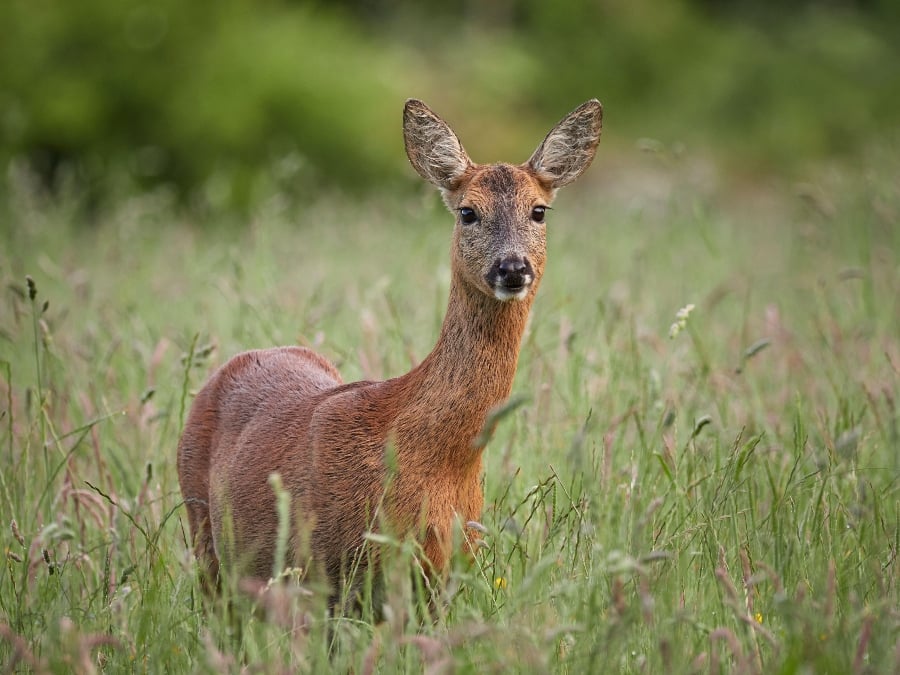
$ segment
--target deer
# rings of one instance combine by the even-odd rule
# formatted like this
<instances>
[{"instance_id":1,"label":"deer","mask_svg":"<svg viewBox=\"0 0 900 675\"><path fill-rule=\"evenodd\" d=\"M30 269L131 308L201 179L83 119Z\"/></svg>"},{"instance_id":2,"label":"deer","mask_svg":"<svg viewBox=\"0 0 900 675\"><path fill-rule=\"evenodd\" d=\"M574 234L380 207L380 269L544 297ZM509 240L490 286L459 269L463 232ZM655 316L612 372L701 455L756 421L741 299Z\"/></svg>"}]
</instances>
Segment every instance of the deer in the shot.
<instances>
[{"instance_id":1,"label":"deer","mask_svg":"<svg viewBox=\"0 0 900 675\"><path fill-rule=\"evenodd\" d=\"M414 538L426 578L443 579L461 540L467 557L474 557L481 535L483 453L492 412L510 397L526 323L546 264L546 215L559 189L577 179L592 163L601 133L602 105L594 98L582 104L555 125L524 164L474 164L450 126L420 100L409 99L403 110L403 134L408 161L420 176L438 188L455 221L450 252L451 278L447 308L437 342L429 354L407 373L387 380L344 383L336 367L307 346L289 346L241 352L218 369L195 396L178 447L177 468L200 577L214 594L224 567L263 581L278 575L279 493L290 498L290 528L283 552L285 560L306 566L330 587L329 608L336 611L340 597L358 597L362 572L379 572L378 550L360 556L372 532L385 527L395 536Z\"/></svg>"}]
</instances>

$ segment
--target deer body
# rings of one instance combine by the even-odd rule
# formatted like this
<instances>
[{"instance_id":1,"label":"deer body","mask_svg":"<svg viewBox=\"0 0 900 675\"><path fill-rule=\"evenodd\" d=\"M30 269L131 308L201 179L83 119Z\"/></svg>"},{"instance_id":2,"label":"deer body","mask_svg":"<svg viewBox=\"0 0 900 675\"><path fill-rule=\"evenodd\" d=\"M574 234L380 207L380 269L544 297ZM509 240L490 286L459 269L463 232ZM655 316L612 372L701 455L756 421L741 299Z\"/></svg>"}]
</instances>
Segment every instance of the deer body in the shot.
<instances>
[{"instance_id":1,"label":"deer body","mask_svg":"<svg viewBox=\"0 0 900 675\"><path fill-rule=\"evenodd\" d=\"M590 164L600 135L601 107L591 100L559 122L525 165L474 165L449 127L422 103L411 99L404 110L404 131L408 157L418 173L440 188L448 207L458 214L451 252L451 285L447 311L437 344L429 355L409 373L386 381L343 384L336 369L325 359L307 348L289 347L247 352L236 356L213 375L195 399L179 445L178 468L196 554L207 580L216 580L221 562L262 579L272 576L278 527L275 495L268 476L277 472L292 500L288 561L307 566L304 554L327 576L335 593L350 574L350 564L363 545L365 533L386 524L392 534L417 537L423 548L425 569L436 575L444 571L451 553L453 523L479 520L483 501L481 479L483 443L481 433L490 410L510 396L521 339L545 263L545 211L559 187L575 179ZM376 550L366 560L378 564Z\"/></svg>"}]
</instances>

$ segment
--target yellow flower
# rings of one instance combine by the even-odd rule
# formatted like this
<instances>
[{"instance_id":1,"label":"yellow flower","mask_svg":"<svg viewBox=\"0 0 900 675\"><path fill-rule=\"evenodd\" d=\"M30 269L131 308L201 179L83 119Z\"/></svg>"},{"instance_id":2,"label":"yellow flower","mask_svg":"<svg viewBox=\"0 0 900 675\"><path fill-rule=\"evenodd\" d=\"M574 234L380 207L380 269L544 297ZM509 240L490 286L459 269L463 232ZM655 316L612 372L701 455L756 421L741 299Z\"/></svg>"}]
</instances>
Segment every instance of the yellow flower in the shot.
<instances>
[{"instance_id":1,"label":"yellow flower","mask_svg":"<svg viewBox=\"0 0 900 675\"><path fill-rule=\"evenodd\" d=\"M763 622L763 615L759 612L757 612L754 616L755 619L758 624L762 624Z\"/></svg>"},{"instance_id":2,"label":"yellow flower","mask_svg":"<svg viewBox=\"0 0 900 675\"><path fill-rule=\"evenodd\" d=\"M497 577L494 582L495 587L499 589L507 589L507 580L503 577Z\"/></svg>"}]
</instances>

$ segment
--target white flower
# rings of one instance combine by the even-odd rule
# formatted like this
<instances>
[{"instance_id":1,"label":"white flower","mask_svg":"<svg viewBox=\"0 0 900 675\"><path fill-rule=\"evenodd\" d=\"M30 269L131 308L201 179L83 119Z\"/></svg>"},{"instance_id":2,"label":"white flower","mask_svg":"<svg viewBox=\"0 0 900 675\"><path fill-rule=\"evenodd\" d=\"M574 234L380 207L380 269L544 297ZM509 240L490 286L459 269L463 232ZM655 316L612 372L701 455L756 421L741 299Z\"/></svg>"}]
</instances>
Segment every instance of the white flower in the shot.
<instances>
[{"instance_id":1,"label":"white flower","mask_svg":"<svg viewBox=\"0 0 900 675\"><path fill-rule=\"evenodd\" d=\"M688 304L676 312L676 321L670 326L669 333L669 338L674 339L686 326L687 321L691 313L695 309L695 304Z\"/></svg>"}]
</instances>

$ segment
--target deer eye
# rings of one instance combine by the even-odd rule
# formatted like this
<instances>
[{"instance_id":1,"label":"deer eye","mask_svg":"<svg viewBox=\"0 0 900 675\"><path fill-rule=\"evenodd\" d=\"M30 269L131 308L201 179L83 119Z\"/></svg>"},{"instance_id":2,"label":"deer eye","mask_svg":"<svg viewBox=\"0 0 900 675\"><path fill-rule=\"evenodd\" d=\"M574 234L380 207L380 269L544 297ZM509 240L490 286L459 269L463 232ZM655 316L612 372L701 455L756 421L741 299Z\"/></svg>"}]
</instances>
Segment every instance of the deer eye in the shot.
<instances>
[{"instance_id":1,"label":"deer eye","mask_svg":"<svg viewBox=\"0 0 900 675\"><path fill-rule=\"evenodd\" d=\"M532 210L531 217L534 222L540 223L544 222L545 218L546 212L547 207L543 206L535 206Z\"/></svg>"},{"instance_id":2,"label":"deer eye","mask_svg":"<svg viewBox=\"0 0 900 675\"><path fill-rule=\"evenodd\" d=\"M478 217L475 211L472 208L464 207L459 209L459 213L461 222L465 225L472 225L478 221Z\"/></svg>"}]
</instances>

